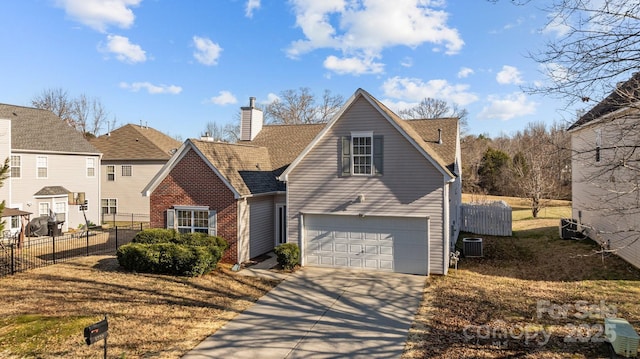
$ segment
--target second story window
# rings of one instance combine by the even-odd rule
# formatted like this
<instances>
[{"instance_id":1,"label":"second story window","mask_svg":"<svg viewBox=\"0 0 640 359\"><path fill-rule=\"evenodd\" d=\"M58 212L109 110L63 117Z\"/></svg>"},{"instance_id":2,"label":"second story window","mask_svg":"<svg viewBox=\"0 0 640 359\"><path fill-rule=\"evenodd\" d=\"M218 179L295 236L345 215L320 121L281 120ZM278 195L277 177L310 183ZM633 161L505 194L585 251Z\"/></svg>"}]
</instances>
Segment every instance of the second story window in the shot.
<instances>
[{"instance_id":1,"label":"second story window","mask_svg":"<svg viewBox=\"0 0 640 359\"><path fill-rule=\"evenodd\" d=\"M87 177L95 177L95 158L87 158L86 161L86 163Z\"/></svg>"},{"instance_id":2,"label":"second story window","mask_svg":"<svg viewBox=\"0 0 640 359\"><path fill-rule=\"evenodd\" d=\"M106 171L107 181L115 181L115 166L111 165L107 165L109 166L106 166Z\"/></svg>"},{"instance_id":3,"label":"second story window","mask_svg":"<svg viewBox=\"0 0 640 359\"><path fill-rule=\"evenodd\" d=\"M130 165L122 165L121 171L122 169L122 174L120 174L124 177L132 176L132 166Z\"/></svg>"},{"instance_id":4,"label":"second story window","mask_svg":"<svg viewBox=\"0 0 640 359\"><path fill-rule=\"evenodd\" d=\"M36 168L37 172L36 177L39 178L47 178L48 174L48 158L45 156L37 156L36 161Z\"/></svg>"},{"instance_id":5,"label":"second story window","mask_svg":"<svg viewBox=\"0 0 640 359\"><path fill-rule=\"evenodd\" d=\"M11 177L14 178L20 178L21 176L21 156L17 155L12 155L10 159Z\"/></svg>"},{"instance_id":6,"label":"second story window","mask_svg":"<svg viewBox=\"0 0 640 359\"><path fill-rule=\"evenodd\" d=\"M368 136L364 137L357 137L353 136L352 139L352 152L353 174L356 175L361 174L366 175L370 175L372 172L372 137Z\"/></svg>"},{"instance_id":7,"label":"second story window","mask_svg":"<svg viewBox=\"0 0 640 359\"><path fill-rule=\"evenodd\" d=\"M340 162L339 165L341 176L349 176L353 175L362 176L367 176L382 175L383 171L383 136L379 135L373 135L373 132L352 132L351 136L346 136L342 137Z\"/></svg>"}]
</instances>

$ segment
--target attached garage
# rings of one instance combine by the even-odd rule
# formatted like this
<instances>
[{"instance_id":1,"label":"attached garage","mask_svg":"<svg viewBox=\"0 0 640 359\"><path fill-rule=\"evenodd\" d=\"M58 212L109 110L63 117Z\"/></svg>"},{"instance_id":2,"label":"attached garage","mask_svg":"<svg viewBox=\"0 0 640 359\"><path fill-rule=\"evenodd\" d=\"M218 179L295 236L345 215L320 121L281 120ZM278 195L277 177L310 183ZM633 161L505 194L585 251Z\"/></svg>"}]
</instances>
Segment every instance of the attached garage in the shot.
<instances>
[{"instance_id":1,"label":"attached garage","mask_svg":"<svg viewBox=\"0 0 640 359\"><path fill-rule=\"evenodd\" d=\"M428 271L428 218L405 217L304 214L302 219L303 227L303 245L304 265L312 266L337 267L406 273L426 275Z\"/></svg>"}]
</instances>

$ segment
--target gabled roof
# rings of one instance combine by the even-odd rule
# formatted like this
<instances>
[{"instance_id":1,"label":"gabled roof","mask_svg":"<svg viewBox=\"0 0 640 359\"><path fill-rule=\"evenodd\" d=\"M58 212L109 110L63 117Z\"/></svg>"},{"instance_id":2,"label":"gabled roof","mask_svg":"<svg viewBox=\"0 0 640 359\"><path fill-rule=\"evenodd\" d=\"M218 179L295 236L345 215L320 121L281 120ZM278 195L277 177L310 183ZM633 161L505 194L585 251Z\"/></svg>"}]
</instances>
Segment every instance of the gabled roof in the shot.
<instances>
[{"instance_id":1,"label":"gabled roof","mask_svg":"<svg viewBox=\"0 0 640 359\"><path fill-rule=\"evenodd\" d=\"M371 103L383 116L392 125L429 161L446 177L450 179L454 178L453 169L453 165L455 161L455 145L457 138L457 131L458 121L455 119L448 119L447 126L450 134L454 136L453 146L454 150L450 153L446 153L444 149L437 151L432 148L438 145L437 127L431 127L420 121L436 121L434 120L426 120L408 121L400 119L397 115L363 89L358 89L349 99L341 109L296 158L287 168L282 174L281 179L286 181L286 177L301 160L319 141L328 131L341 117L344 112L359 98L362 97ZM448 162L441 157L440 152L452 160ZM416 130L412 124L414 123L420 130ZM433 128L437 136L432 137ZM455 132L450 130L455 127ZM452 139L447 134L447 139ZM443 133L443 141L446 140ZM428 142L434 142L432 145Z\"/></svg>"},{"instance_id":2,"label":"gabled roof","mask_svg":"<svg viewBox=\"0 0 640 359\"><path fill-rule=\"evenodd\" d=\"M55 196L66 195L71 192L62 186L46 186L44 187L34 194L35 197L42 196Z\"/></svg>"},{"instance_id":3,"label":"gabled roof","mask_svg":"<svg viewBox=\"0 0 640 359\"><path fill-rule=\"evenodd\" d=\"M17 150L39 152L48 152L69 153L97 154L101 153L93 146L77 131L65 123L50 111L28 107L17 106L6 104L0 104L0 119L7 119L11 120L11 146L12 150Z\"/></svg>"},{"instance_id":4,"label":"gabled roof","mask_svg":"<svg viewBox=\"0 0 640 359\"><path fill-rule=\"evenodd\" d=\"M205 141L188 139L184 143L145 188L142 192L146 195L153 191L187 153L192 150L205 161L212 170L234 194L237 198L250 195L278 191L278 185L271 164L267 148L252 145Z\"/></svg>"},{"instance_id":5,"label":"gabled roof","mask_svg":"<svg viewBox=\"0 0 640 359\"><path fill-rule=\"evenodd\" d=\"M91 144L100 150L103 154L103 160L168 160L175 151L182 143L166 135L161 132L149 127L131 124L127 124L109 133L90 140Z\"/></svg>"},{"instance_id":6,"label":"gabled roof","mask_svg":"<svg viewBox=\"0 0 640 359\"><path fill-rule=\"evenodd\" d=\"M629 108L630 100L636 101L640 100L640 72L635 72L630 79L623 83L618 85L607 97L582 116L573 124L567 129L569 131L590 123L606 115L625 108Z\"/></svg>"}]
</instances>

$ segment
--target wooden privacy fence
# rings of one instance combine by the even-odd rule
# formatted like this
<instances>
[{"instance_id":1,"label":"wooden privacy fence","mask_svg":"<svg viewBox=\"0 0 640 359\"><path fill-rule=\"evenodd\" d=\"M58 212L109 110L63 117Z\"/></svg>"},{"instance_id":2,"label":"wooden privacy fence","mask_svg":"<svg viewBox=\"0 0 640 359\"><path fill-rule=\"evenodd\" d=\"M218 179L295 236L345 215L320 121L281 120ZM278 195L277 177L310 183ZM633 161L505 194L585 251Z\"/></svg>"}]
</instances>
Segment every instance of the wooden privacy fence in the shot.
<instances>
[{"instance_id":1,"label":"wooden privacy fence","mask_svg":"<svg viewBox=\"0 0 640 359\"><path fill-rule=\"evenodd\" d=\"M465 203L461 205L462 231L483 235L508 236L512 235L512 208L501 200L500 202L482 203L481 204L475 203L473 204Z\"/></svg>"}]
</instances>

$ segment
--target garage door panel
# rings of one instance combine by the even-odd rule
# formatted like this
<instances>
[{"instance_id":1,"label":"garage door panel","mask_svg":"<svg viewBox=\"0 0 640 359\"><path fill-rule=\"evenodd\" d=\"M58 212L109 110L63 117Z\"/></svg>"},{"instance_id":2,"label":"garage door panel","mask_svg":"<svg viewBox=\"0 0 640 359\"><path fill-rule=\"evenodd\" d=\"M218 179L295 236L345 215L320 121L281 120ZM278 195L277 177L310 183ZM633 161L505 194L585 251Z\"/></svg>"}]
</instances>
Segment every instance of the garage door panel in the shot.
<instances>
[{"instance_id":1,"label":"garage door panel","mask_svg":"<svg viewBox=\"0 0 640 359\"><path fill-rule=\"evenodd\" d=\"M427 223L425 219L419 218L367 217L336 215L305 215L305 264L336 267L342 267L421 274L427 274Z\"/></svg>"}]
</instances>

